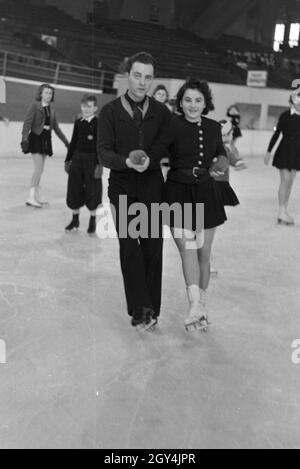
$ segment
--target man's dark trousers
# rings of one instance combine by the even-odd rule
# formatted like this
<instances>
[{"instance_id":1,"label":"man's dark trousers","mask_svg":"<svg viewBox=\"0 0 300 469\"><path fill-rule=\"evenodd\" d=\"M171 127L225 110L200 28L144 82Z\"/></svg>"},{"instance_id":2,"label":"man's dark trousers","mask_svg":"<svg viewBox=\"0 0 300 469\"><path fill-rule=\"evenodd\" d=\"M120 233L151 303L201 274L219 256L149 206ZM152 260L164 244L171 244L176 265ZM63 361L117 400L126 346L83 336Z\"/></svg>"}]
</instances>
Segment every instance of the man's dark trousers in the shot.
<instances>
[{"instance_id":1,"label":"man's dark trousers","mask_svg":"<svg viewBox=\"0 0 300 469\"><path fill-rule=\"evenodd\" d=\"M156 316L160 316L162 285L163 241L161 221L158 238L151 238L151 203L161 204L162 200L164 182L162 174L160 170L156 170L143 173L133 172L127 173L115 171L111 171L108 194L109 194L110 202L114 207L114 220L119 238L121 267L123 276L129 316L131 316L142 307L147 307L153 309ZM148 220L149 224L148 237L141 237L134 239L128 235L127 237L120 237L120 216L124 216L124 212L120 213L120 205L119 207L120 196L127 196L127 210L132 203L142 203L147 207L149 215ZM129 216L127 211L127 228L130 223L139 213L135 216Z\"/></svg>"}]
</instances>

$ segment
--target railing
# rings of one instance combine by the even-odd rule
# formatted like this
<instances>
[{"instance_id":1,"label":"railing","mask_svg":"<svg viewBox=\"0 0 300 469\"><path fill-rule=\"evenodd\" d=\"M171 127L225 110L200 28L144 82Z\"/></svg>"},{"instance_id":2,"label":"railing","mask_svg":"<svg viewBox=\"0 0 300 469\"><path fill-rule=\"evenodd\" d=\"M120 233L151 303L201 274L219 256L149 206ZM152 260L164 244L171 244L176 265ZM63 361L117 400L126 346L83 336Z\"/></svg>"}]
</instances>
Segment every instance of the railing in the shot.
<instances>
[{"instance_id":1,"label":"railing","mask_svg":"<svg viewBox=\"0 0 300 469\"><path fill-rule=\"evenodd\" d=\"M78 66L70 64L48 60L35 56L29 56L13 52L0 50L0 74L4 77L8 77L27 79L61 85L101 90L108 92L113 92L114 73L107 71Z\"/></svg>"}]
</instances>

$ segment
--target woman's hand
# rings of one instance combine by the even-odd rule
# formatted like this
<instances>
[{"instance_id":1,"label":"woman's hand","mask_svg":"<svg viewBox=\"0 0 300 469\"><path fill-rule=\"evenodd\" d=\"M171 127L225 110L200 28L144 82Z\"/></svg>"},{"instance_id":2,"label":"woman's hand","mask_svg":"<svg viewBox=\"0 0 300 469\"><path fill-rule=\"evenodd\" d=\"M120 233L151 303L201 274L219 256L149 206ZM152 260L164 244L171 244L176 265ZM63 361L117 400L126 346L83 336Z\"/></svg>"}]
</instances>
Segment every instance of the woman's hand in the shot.
<instances>
[{"instance_id":1,"label":"woman's hand","mask_svg":"<svg viewBox=\"0 0 300 469\"><path fill-rule=\"evenodd\" d=\"M271 152L267 152L264 158L264 162L266 166L268 166L270 162L272 155L272 153Z\"/></svg>"},{"instance_id":2,"label":"woman's hand","mask_svg":"<svg viewBox=\"0 0 300 469\"><path fill-rule=\"evenodd\" d=\"M21 147L22 151L24 154L28 154L29 152L29 141L27 140L25 140L21 142Z\"/></svg>"}]
</instances>

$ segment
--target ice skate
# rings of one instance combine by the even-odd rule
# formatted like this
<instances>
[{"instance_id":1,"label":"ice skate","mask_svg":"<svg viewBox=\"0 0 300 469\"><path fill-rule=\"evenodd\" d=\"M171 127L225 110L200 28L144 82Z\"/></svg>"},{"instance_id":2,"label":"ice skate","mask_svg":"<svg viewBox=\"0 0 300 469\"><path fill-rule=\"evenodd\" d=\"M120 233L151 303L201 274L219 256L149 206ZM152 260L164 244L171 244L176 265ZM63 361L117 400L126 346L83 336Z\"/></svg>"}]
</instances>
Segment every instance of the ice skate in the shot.
<instances>
[{"instance_id":1,"label":"ice skate","mask_svg":"<svg viewBox=\"0 0 300 469\"><path fill-rule=\"evenodd\" d=\"M74 215L71 222L65 229L66 233L77 232L79 229L80 225L79 221L79 217L78 215Z\"/></svg>"},{"instance_id":2,"label":"ice skate","mask_svg":"<svg viewBox=\"0 0 300 469\"><path fill-rule=\"evenodd\" d=\"M157 317L154 315L154 311L150 308L147 308L143 307L141 312L140 308L137 315L135 313L131 321L131 325L136 328L137 331L142 333L143 332L149 332L154 331L156 325L157 325L158 321Z\"/></svg>"},{"instance_id":3,"label":"ice skate","mask_svg":"<svg viewBox=\"0 0 300 469\"><path fill-rule=\"evenodd\" d=\"M190 308L188 316L185 321L185 327L186 331L200 330L206 333L209 325L207 312L205 304L205 294L197 285L193 285L187 288L188 297L190 305Z\"/></svg>"},{"instance_id":4,"label":"ice skate","mask_svg":"<svg viewBox=\"0 0 300 469\"><path fill-rule=\"evenodd\" d=\"M91 236L96 234L97 225L96 224L96 216L92 216L90 217L89 226L87 232L90 236Z\"/></svg>"},{"instance_id":5,"label":"ice skate","mask_svg":"<svg viewBox=\"0 0 300 469\"><path fill-rule=\"evenodd\" d=\"M35 208L41 209L43 207L36 199L36 190L35 188L31 188L29 197L27 201L26 200L26 205L30 207Z\"/></svg>"},{"instance_id":6,"label":"ice skate","mask_svg":"<svg viewBox=\"0 0 300 469\"><path fill-rule=\"evenodd\" d=\"M210 272L211 276L215 278L216 277L217 277L219 273L217 269L215 267L211 267L211 271Z\"/></svg>"},{"instance_id":7,"label":"ice skate","mask_svg":"<svg viewBox=\"0 0 300 469\"><path fill-rule=\"evenodd\" d=\"M144 308L144 327L145 331L153 332L155 329L158 323L158 319L153 310L154 309L148 308Z\"/></svg>"},{"instance_id":8,"label":"ice skate","mask_svg":"<svg viewBox=\"0 0 300 469\"><path fill-rule=\"evenodd\" d=\"M278 217L278 224L281 225L289 226L293 226L295 225L295 221L294 220L288 213L283 213L285 214L280 214Z\"/></svg>"},{"instance_id":9,"label":"ice skate","mask_svg":"<svg viewBox=\"0 0 300 469\"><path fill-rule=\"evenodd\" d=\"M36 190L36 200L40 205L44 206L49 205L49 202L45 200L42 196L41 192L41 188L39 187L37 187Z\"/></svg>"}]
</instances>

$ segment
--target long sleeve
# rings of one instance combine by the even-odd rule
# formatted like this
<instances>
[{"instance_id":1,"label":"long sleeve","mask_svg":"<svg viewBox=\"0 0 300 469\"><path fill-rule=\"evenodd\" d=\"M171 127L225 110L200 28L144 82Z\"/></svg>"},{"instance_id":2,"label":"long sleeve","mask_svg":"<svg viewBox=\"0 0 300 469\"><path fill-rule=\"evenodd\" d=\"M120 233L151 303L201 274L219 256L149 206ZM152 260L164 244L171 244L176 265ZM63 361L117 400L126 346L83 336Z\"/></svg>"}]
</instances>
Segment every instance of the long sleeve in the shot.
<instances>
[{"instance_id":1,"label":"long sleeve","mask_svg":"<svg viewBox=\"0 0 300 469\"><path fill-rule=\"evenodd\" d=\"M70 144L67 155L66 160L66 162L72 160L76 147L76 145L78 141L79 130L78 127L78 121L76 121L74 125L73 135Z\"/></svg>"},{"instance_id":2,"label":"long sleeve","mask_svg":"<svg viewBox=\"0 0 300 469\"><path fill-rule=\"evenodd\" d=\"M228 157L227 154L225 147L224 147L222 135L221 127L219 124L217 132L217 149L216 156L223 156Z\"/></svg>"},{"instance_id":3,"label":"long sleeve","mask_svg":"<svg viewBox=\"0 0 300 469\"><path fill-rule=\"evenodd\" d=\"M282 125L283 117L281 116L278 123L276 130L271 140L268 148L268 152L271 152L276 144L281 134L282 130Z\"/></svg>"},{"instance_id":4,"label":"long sleeve","mask_svg":"<svg viewBox=\"0 0 300 469\"><path fill-rule=\"evenodd\" d=\"M243 159L241 158L237 149L229 143L225 145L226 152L229 160L230 166L235 167L239 161L243 161Z\"/></svg>"},{"instance_id":5,"label":"long sleeve","mask_svg":"<svg viewBox=\"0 0 300 469\"><path fill-rule=\"evenodd\" d=\"M59 126L57 120L56 115L54 112L53 121L53 127L54 131L60 140L67 146L69 145L69 144L68 140L64 134L61 130Z\"/></svg>"},{"instance_id":6,"label":"long sleeve","mask_svg":"<svg viewBox=\"0 0 300 469\"><path fill-rule=\"evenodd\" d=\"M150 159L150 163L149 168L150 170L158 165L163 158L170 158L169 148L173 140L172 124L172 116L168 109L166 108L165 118L163 123L158 137L156 141L153 145L151 149L148 153Z\"/></svg>"},{"instance_id":7,"label":"long sleeve","mask_svg":"<svg viewBox=\"0 0 300 469\"><path fill-rule=\"evenodd\" d=\"M98 125L98 132L97 151L99 162L101 165L111 170L122 170L127 168L126 160L128 155L124 156L119 154L115 152L116 137L115 132L114 122L114 118L112 109L108 107L104 107L100 113Z\"/></svg>"},{"instance_id":8,"label":"long sleeve","mask_svg":"<svg viewBox=\"0 0 300 469\"><path fill-rule=\"evenodd\" d=\"M34 119L36 110L36 106L34 103L28 110L24 123L22 133L22 141L27 141L30 133L31 132Z\"/></svg>"}]
</instances>

